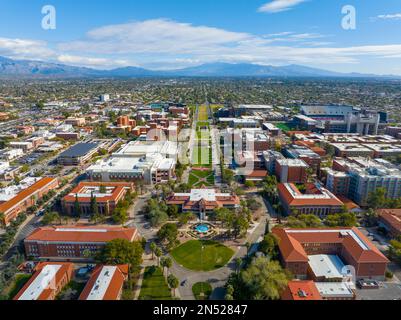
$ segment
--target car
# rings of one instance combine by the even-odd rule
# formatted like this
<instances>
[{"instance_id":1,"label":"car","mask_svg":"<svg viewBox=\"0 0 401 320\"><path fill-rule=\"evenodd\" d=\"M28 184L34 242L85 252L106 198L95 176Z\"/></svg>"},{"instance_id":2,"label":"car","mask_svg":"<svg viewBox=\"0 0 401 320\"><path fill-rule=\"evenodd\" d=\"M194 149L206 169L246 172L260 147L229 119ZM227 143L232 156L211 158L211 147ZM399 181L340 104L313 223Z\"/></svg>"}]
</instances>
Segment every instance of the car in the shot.
<instances>
[{"instance_id":1,"label":"car","mask_svg":"<svg viewBox=\"0 0 401 320\"><path fill-rule=\"evenodd\" d=\"M39 217L44 215L45 211L46 210L42 209L40 210L36 213L36 217Z\"/></svg>"}]
</instances>

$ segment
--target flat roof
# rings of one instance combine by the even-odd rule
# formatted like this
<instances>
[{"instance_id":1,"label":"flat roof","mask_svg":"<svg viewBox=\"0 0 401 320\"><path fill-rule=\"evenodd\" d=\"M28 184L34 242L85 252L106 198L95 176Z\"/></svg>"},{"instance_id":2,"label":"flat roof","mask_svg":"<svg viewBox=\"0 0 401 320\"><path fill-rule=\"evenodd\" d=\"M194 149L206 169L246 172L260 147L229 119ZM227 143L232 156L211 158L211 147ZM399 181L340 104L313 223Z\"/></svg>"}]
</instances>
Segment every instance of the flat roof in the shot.
<instances>
[{"instance_id":1,"label":"flat roof","mask_svg":"<svg viewBox=\"0 0 401 320\"><path fill-rule=\"evenodd\" d=\"M316 277L323 277L328 279L332 278L342 278L343 276L342 271L345 265L337 255L312 255L308 257L309 261L309 265Z\"/></svg>"},{"instance_id":2,"label":"flat roof","mask_svg":"<svg viewBox=\"0 0 401 320\"><path fill-rule=\"evenodd\" d=\"M99 144L95 143L79 143L69 148L69 149L59 155L59 157L80 157L85 155L93 150L99 146Z\"/></svg>"},{"instance_id":3,"label":"flat roof","mask_svg":"<svg viewBox=\"0 0 401 320\"><path fill-rule=\"evenodd\" d=\"M48 288L54 282L55 284L55 278L57 273L63 265L46 265L40 272L18 299L19 300L38 300L43 291Z\"/></svg>"},{"instance_id":4,"label":"flat roof","mask_svg":"<svg viewBox=\"0 0 401 320\"><path fill-rule=\"evenodd\" d=\"M106 293L109 287L117 268L116 266L103 266L97 278L95 283L90 292L87 298L87 300L102 300Z\"/></svg>"},{"instance_id":5,"label":"flat roof","mask_svg":"<svg viewBox=\"0 0 401 320\"><path fill-rule=\"evenodd\" d=\"M315 284L320 294L323 298L349 297L353 297L354 293L351 289L347 283L341 282L316 282Z\"/></svg>"}]
</instances>

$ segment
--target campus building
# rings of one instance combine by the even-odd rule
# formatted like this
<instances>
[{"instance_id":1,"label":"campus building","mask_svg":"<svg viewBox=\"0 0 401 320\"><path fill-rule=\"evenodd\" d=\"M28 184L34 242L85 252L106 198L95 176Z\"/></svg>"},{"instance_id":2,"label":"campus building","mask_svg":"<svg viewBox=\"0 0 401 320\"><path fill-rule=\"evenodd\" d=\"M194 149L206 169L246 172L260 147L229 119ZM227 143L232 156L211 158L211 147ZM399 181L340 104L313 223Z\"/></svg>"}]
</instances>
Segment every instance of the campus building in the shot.
<instances>
[{"instance_id":1,"label":"campus building","mask_svg":"<svg viewBox=\"0 0 401 320\"><path fill-rule=\"evenodd\" d=\"M277 159L275 165L275 174L279 182L284 183L305 183L307 180L307 170L309 166L306 162L300 159L287 159Z\"/></svg>"},{"instance_id":2,"label":"campus building","mask_svg":"<svg viewBox=\"0 0 401 320\"><path fill-rule=\"evenodd\" d=\"M335 193L338 192L338 186L341 185L339 195L345 195L360 206L366 206L369 194L380 188L386 189L386 198L393 199L397 199L401 197L401 170L382 159L349 158L347 159L334 159L332 171L328 171L326 186L329 190Z\"/></svg>"},{"instance_id":3,"label":"campus building","mask_svg":"<svg viewBox=\"0 0 401 320\"><path fill-rule=\"evenodd\" d=\"M132 242L141 239L136 228L109 227L71 226L59 227L42 227L35 230L24 240L25 251L27 257L31 257L35 259L52 259L58 261L89 260L109 242L115 239L124 239Z\"/></svg>"},{"instance_id":4,"label":"campus building","mask_svg":"<svg viewBox=\"0 0 401 320\"><path fill-rule=\"evenodd\" d=\"M401 209L380 209L379 211L378 209L379 220L379 224L383 227L388 231L389 235L395 238L401 235Z\"/></svg>"},{"instance_id":5,"label":"campus building","mask_svg":"<svg viewBox=\"0 0 401 320\"><path fill-rule=\"evenodd\" d=\"M15 219L18 215L24 212L29 208L33 206L46 194L50 191L58 187L59 183L57 178L45 177L26 188L20 191L15 195L5 201L0 201L0 212L4 214L3 221L4 225L9 225L11 221Z\"/></svg>"},{"instance_id":6,"label":"campus building","mask_svg":"<svg viewBox=\"0 0 401 320\"><path fill-rule=\"evenodd\" d=\"M240 200L238 196L232 194L226 193L219 193L214 189L192 189L190 193L176 193L167 199L167 205L176 205L181 206L182 212L199 212L202 216L213 211L218 208L222 208L235 209L240 206Z\"/></svg>"},{"instance_id":7,"label":"campus building","mask_svg":"<svg viewBox=\"0 0 401 320\"><path fill-rule=\"evenodd\" d=\"M39 300L43 301L48 300L55 300L57 296L62 290L72 279L74 267L72 263L42 262L35 267L33 275L12 300L23 300L28 301L35 300Z\"/></svg>"},{"instance_id":8,"label":"campus building","mask_svg":"<svg viewBox=\"0 0 401 320\"><path fill-rule=\"evenodd\" d=\"M134 191L134 187L133 183L113 182L82 182L62 199L62 204L63 212L69 215L74 215L78 203L80 212L85 215L91 214L91 199L95 197L98 212L103 215L111 215L119 202L122 201L127 193Z\"/></svg>"},{"instance_id":9,"label":"campus building","mask_svg":"<svg viewBox=\"0 0 401 320\"><path fill-rule=\"evenodd\" d=\"M93 157L93 156L99 149L99 143L78 143L62 153L58 156L57 161L60 165L71 166L81 165L83 164Z\"/></svg>"},{"instance_id":10,"label":"campus building","mask_svg":"<svg viewBox=\"0 0 401 320\"><path fill-rule=\"evenodd\" d=\"M289 215L295 212L302 214L313 214L323 218L330 214L341 212L344 204L333 194L319 184L309 183L305 185L305 191L301 192L294 183L280 183L278 186L279 197L285 213Z\"/></svg>"},{"instance_id":11,"label":"campus building","mask_svg":"<svg viewBox=\"0 0 401 320\"><path fill-rule=\"evenodd\" d=\"M381 280L385 279L385 273L389 261L358 229L354 227L352 228L303 229L276 228L272 231L279 239L279 243L280 259L284 267L290 270L296 278L303 279L308 279L313 278L311 263L311 258L323 274L330 274L329 270L338 270L338 268L334 268L324 261L321 263L319 258L313 258L317 255L326 255L337 256L336 261L340 260L342 264L352 266L355 270L355 275L357 279L372 279ZM344 268L340 273L346 277L350 277L349 268Z\"/></svg>"},{"instance_id":12,"label":"campus building","mask_svg":"<svg viewBox=\"0 0 401 320\"><path fill-rule=\"evenodd\" d=\"M90 278L82 292L79 297L79 300L97 301L102 300L112 301L121 299L123 288L124 283L128 277L129 267L128 265L107 266L103 265L98 265L94 270Z\"/></svg>"},{"instance_id":13,"label":"campus building","mask_svg":"<svg viewBox=\"0 0 401 320\"><path fill-rule=\"evenodd\" d=\"M143 180L146 184L153 185L160 183L164 183L175 179L175 168L178 151L177 144L169 141L164 142L160 141L138 141L131 142L122 147L119 151L113 154L110 158L99 161L87 169L87 174L91 180L107 182L110 181L128 181Z\"/></svg>"},{"instance_id":14,"label":"campus building","mask_svg":"<svg viewBox=\"0 0 401 320\"><path fill-rule=\"evenodd\" d=\"M343 105L305 105L301 107L301 114L317 122L315 126L322 129L324 132L331 133L356 133L362 135L372 134L376 135L384 130L387 122L387 114L383 112L364 110L351 106Z\"/></svg>"}]
</instances>

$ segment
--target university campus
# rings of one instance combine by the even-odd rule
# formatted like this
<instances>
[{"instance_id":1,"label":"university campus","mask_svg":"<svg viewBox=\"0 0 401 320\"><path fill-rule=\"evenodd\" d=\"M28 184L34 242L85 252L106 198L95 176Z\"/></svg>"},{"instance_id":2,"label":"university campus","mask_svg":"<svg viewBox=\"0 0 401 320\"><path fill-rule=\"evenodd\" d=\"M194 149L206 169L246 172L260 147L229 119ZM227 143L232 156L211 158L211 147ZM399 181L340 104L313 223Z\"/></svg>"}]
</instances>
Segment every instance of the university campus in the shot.
<instances>
[{"instance_id":1,"label":"university campus","mask_svg":"<svg viewBox=\"0 0 401 320\"><path fill-rule=\"evenodd\" d=\"M158 0L152 0L153 7L144 3L113 5L106 1L98 6L113 13L109 21L100 20L100 11L93 6L88 24L65 25L64 14L71 19L70 4L43 7L42 30L31 29L38 40L25 39L20 29L0 36L0 299L16 303L29 300L80 301L194 301L201 304L219 300L223 305L251 301L346 301L401 300L401 90L400 48L390 42L374 51L371 44L361 45L351 35L346 48L339 48L345 32L352 32L334 20L318 21L316 33L311 31L307 8L338 10L334 5L305 1L265 0L245 23L237 7L226 11L238 20L238 26L223 26L229 19L215 20L202 4L190 4L200 17L209 17L211 25L181 22L178 1L172 1L173 15L163 6L153 15ZM388 34L388 23L397 23L394 14L383 15L369 5L361 18L360 33L373 24ZM270 23L269 35L259 29L267 17L294 19L290 29ZM344 15L352 22L353 9L348 7ZM8 3L7 7L14 16L19 8ZM243 13L251 8L243 3ZM33 17L26 21L28 30Z\"/></svg>"}]
</instances>

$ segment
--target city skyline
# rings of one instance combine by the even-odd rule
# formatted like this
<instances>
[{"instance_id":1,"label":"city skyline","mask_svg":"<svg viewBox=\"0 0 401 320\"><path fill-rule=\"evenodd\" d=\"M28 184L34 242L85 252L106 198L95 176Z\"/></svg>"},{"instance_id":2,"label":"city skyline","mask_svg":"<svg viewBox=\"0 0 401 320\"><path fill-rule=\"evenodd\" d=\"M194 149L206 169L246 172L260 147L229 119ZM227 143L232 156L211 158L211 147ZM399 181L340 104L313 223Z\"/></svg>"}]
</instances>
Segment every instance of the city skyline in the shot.
<instances>
[{"instance_id":1,"label":"city skyline","mask_svg":"<svg viewBox=\"0 0 401 320\"><path fill-rule=\"evenodd\" d=\"M401 35L397 31L401 22L401 4L396 1L387 1L386 8L372 1L328 2L293 0L238 1L234 3L224 0L215 3L211 1L194 2L153 0L146 3L137 1L116 1L112 3L84 3L60 0L52 3L56 10L56 30L44 30L41 25L44 15L41 11L45 3L35 0L28 3L17 1L4 1L0 24L0 56L16 59L38 60L101 69L110 69L118 67L133 66L156 70L177 69L217 62L258 64L263 65L280 65L297 64L341 72L353 72L401 75ZM352 5L356 11L356 30L347 30L342 27L343 16L342 10L345 5Z\"/></svg>"}]
</instances>

